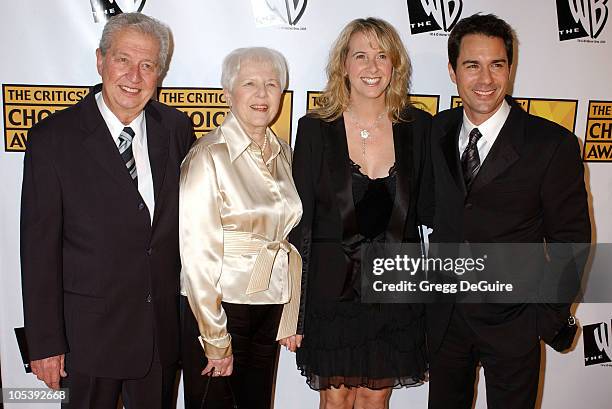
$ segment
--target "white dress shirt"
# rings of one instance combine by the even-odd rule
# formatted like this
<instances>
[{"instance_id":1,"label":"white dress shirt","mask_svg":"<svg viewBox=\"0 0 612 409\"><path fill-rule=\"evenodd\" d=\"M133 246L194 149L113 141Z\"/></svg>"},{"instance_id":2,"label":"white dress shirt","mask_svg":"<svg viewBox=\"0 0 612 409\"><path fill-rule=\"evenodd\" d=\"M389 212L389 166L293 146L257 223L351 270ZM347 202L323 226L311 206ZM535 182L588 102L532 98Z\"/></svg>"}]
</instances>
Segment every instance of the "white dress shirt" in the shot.
<instances>
[{"instance_id":1,"label":"white dress shirt","mask_svg":"<svg viewBox=\"0 0 612 409\"><path fill-rule=\"evenodd\" d=\"M460 158L468 145L470 132L476 127L483 136L478 140L477 145L478 152L481 164L484 162L500 131L506 121L511 109L510 105L504 100L498 110L487 120L478 126L474 125L468 118L465 112L463 114L463 121L458 143Z\"/></svg>"},{"instance_id":2,"label":"white dress shirt","mask_svg":"<svg viewBox=\"0 0 612 409\"><path fill-rule=\"evenodd\" d=\"M132 149L136 165L137 174L138 190L146 205L149 211L150 219L152 224L154 212L154 192L151 168L149 158L147 139L145 115L143 110L128 126L131 127L135 134L132 143ZM106 105L101 91L96 96L96 101L101 114L107 126L116 145L119 146L119 137L125 126Z\"/></svg>"}]
</instances>

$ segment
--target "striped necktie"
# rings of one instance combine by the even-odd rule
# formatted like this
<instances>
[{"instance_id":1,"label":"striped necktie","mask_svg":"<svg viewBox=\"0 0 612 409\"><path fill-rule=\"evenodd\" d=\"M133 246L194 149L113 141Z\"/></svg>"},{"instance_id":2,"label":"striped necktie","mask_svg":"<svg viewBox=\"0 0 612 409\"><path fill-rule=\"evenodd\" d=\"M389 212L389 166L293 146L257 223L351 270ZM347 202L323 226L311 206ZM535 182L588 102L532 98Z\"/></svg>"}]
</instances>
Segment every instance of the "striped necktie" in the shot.
<instances>
[{"instance_id":1,"label":"striped necktie","mask_svg":"<svg viewBox=\"0 0 612 409\"><path fill-rule=\"evenodd\" d=\"M125 127L119 136L119 147L118 145L119 152L130 174L135 185L138 186L136 165L133 153L132 147L132 143L135 133L131 127Z\"/></svg>"},{"instance_id":2,"label":"striped necktie","mask_svg":"<svg viewBox=\"0 0 612 409\"><path fill-rule=\"evenodd\" d=\"M461 162L465 184L468 189L469 189L481 165L477 145L478 140L483 136L478 129L475 128L470 132L468 144L461 157Z\"/></svg>"}]
</instances>

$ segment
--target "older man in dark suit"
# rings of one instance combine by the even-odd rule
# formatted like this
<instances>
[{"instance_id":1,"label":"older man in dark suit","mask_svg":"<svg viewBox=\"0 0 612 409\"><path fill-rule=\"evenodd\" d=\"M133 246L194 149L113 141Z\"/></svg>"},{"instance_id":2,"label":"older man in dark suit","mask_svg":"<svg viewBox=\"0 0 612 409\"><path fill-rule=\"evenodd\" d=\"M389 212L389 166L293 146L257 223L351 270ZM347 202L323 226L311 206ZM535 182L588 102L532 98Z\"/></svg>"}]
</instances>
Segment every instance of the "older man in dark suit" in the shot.
<instances>
[{"instance_id":1,"label":"older man in dark suit","mask_svg":"<svg viewBox=\"0 0 612 409\"><path fill-rule=\"evenodd\" d=\"M21 223L21 254L25 327L33 372L51 388L68 387L70 392L69 408L116 408L120 393L127 408L158 408L171 406L172 390L179 354L178 298L180 262L178 244L178 185L180 164L193 141L193 131L189 119L178 111L151 100L167 63L170 31L163 23L139 13L129 13L112 17L105 26L97 53L97 67L103 81L81 102L42 121L30 130L24 168Z\"/></svg>"},{"instance_id":2,"label":"older man in dark suit","mask_svg":"<svg viewBox=\"0 0 612 409\"><path fill-rule=\"evenodd\" d=\"M463 103L463 107L442 112L434 118L431 141L436 193L436 211L432 241L452 243L535 243L534 248L540 247L540 260L529 260L531 266L544 266L544 243L590 243L590 224L580 151L577 139L572 133L552 122L527 114L507 96L513 59L513 32L506 22L492 15L474 15L459 22L449 36L449 72ZM479 363L484 367L488 408L528 409L534 407L538 389L540 358L540 339L555 344L567 330L570 303L555 304L429 304L427 310L428 344L431 358L429 409L467 409L472 407L476 369ZM570 257L576 271L584 266ZM528 274L541 274L537 269L529 269Z\"/></svg>"}]
</instances>

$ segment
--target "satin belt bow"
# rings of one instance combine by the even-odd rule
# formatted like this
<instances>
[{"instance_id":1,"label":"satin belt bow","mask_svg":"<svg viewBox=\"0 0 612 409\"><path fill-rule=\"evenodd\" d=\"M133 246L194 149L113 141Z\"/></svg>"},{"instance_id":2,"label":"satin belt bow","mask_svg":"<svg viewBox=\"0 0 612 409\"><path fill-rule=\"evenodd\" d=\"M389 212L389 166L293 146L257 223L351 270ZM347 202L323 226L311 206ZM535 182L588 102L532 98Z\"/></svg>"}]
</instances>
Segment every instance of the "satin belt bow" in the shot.
<instances>
[{"instance_id":1,"label":"satin belt bow","mask_svg":"<svg viewBox=\"0 0 612 409\"><path fill-rule=\"evenodd\" d=\"M263 236L254 233L235 231L224 231L224 253L252 254L256 252L257 256L252 271L246 294L251 294L267 290L270 284L274 262L280 250L288 254L287 289L289 300L284 306L277 335L277 340L296 334L299 310L301 286L302 259L295 247L286 240L270 241Z\"/></svg>"}]
</instances>

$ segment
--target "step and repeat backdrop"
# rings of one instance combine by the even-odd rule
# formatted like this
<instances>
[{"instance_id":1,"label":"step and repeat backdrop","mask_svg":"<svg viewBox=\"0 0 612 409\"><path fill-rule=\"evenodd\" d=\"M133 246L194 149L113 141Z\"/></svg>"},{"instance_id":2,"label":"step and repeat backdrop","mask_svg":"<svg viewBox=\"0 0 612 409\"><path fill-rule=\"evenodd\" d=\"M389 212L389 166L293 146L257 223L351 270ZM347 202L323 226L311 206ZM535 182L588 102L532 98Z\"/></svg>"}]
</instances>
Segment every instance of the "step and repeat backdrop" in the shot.
<instances>
[{"instance_id":1,"label":"step and repeat backdrop","mask_svg":"<svg viewBox=\"0 0 612 409\"><path fill-rule=\"evenodd\" d=\"M14 329L23 326L19 253L19 208L23 161L28 129L40 120L81 100L99 80L95 64L95 51L106 17L121 12L140 11L166 22L172 30L174 47L170 68L158 92L158 99L189 114L199 138L222 123L228 109L220 87L221 59L234 48L248 46L269 46L282 52L290 64L290 81L274 131L292 144L298 119L316 104L315 98L325 84L324 69L330 46L343 26L354 18L370 16L385 18L398 29L411 57L414 70L411 89L414 103L432 113L462 104L447 72L446 44L450 30L459 19L477 12L494 13L511 23L519 38L512 93L526 111L553 120L575 133L581 139L593 224L593 240L599 243L612 243L612 106L612 21L608 18L612 5L605 0L389 0L374 2L363 0L234 0L230 1L98 0L51 0L39 1L2 2L4 12L0 15L1 61L0 69L3 145L0 160L2 180L0 207L0 344L2 387L38 387L40 383L24 369ZM606 302L612 294L612 278L597 280L597 289L585 284L586 299L600 302L576 304L576 314L583 327L572 351L562 354L543 348L541 409L588 407L594 409L610 408L612 399L612 304ZM276 408L317 408L318 394L310 390L296 370L293 354L281 352L276 387ZM394 391L390 407L426 408L428 384L421 387ZM476 408L486 408L484 378L481 372ZM596 254L591 261L594 272L610 270ZM5 409L24 407L17 404L5 404ZM39 404L39 409L58 406ZM587 297L589 293L609 295ZM180 395L178 408L184 407Z\"/></svg>"}]
</instances>

